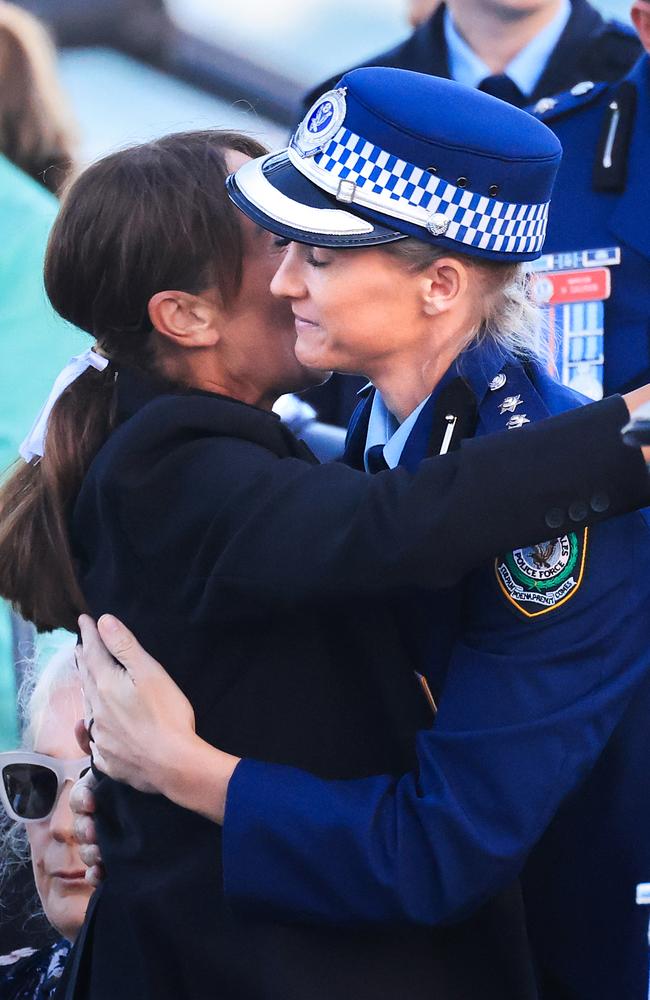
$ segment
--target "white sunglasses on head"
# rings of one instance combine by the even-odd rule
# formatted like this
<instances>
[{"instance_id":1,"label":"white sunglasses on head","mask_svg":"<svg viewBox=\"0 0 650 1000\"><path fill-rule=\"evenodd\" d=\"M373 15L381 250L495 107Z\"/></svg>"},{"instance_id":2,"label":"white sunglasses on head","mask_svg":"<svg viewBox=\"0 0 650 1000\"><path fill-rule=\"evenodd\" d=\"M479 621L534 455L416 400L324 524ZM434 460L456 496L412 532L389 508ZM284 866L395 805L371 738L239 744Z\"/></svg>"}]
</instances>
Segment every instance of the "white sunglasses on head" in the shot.
<instances>
[{"instance_id":1,"label":"white sunglasses on head","mask_svg":"<svg viewBox=\"0 0 650 1000\"><path fill-rule=\"evenodd\" d=\"M64 760L44 754L23 751L0 752L0 800L10 818L16 821L27 823L46 819L54 810L66 781L75 782L90 769L91 758L87 756L72 760Z\"/></svg>"}]
</instances>

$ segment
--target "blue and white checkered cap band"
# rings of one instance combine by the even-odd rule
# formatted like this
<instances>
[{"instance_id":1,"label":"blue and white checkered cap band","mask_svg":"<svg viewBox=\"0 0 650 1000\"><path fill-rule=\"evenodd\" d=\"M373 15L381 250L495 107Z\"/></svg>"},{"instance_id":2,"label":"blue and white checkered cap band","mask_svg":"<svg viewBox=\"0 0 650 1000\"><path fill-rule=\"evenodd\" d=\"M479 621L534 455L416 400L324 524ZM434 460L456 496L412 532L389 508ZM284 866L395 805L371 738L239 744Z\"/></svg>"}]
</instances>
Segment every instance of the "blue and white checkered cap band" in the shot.
<instances>
[{"instance_id":1,"label":"blue and white checkered cap band","mask_svg":"<svg viewBox=\"0 0 650 1000\"><path fill-rule=\"evenodd\" d=\"M488 252L531 254L540 251L545 238L549 203L523 204L500 201L456 186L384 150L342 126L321 152L309 158L290 146L288 152L292 165L311 182L344 203L357 205L428 229L433 233Z\"/></svg>"}]
</instances>

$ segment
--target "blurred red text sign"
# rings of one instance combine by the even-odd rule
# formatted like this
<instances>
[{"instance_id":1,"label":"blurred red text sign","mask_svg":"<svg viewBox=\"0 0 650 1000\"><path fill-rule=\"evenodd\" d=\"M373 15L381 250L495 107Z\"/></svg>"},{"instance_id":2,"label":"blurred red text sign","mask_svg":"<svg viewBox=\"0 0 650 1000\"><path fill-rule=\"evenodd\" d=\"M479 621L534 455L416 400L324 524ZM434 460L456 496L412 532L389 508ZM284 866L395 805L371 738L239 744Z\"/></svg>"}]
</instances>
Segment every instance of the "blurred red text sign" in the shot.
<instances>
[{"instance_id":1,"label":"blurred red text sign","mask_svg":"<svg viewBox=\"0 0 650 1000\"><path fill-rule=\"evenodd\" d=\"M586 269L558 272L541 273L535 276L535 296L539 304L544 306L604 300L610 296L611 290L611 280L609 268L603 268Z\"/></svg>"}]
</instances>

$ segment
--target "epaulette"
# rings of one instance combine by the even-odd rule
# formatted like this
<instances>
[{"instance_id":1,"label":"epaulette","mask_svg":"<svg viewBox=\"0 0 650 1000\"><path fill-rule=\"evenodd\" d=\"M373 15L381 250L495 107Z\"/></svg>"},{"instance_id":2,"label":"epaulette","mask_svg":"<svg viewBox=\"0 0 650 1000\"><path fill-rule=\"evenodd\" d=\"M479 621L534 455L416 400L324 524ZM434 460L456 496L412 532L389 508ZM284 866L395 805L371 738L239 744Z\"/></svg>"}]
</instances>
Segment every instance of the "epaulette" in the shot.
<instances>
[{"instance_id":1,"label":"epaulette","mask_svg":"<svg viewBox=\"0 0 650 1000\"><path fill-rule=\"evenodd\" d=\"M605 23L603 27L603 33L620 39L629 44L632 43L635 47L640 48L638 36L636 30L630 25L616 18L609 18Z\"/></svg>"},{"instance_id":2,"label":"epaulette","mask_svg":"<svg viewBox=\"0 0 650 1000\"><path fill-rule=\"evenodd\" d=\"M559 118L592 104L608 89L612 87L611 83L596 83L588 80L577 83L569 90L556 95L542 98L526 109L545 123L553 122Z\"/></svg>"}]
</instances>

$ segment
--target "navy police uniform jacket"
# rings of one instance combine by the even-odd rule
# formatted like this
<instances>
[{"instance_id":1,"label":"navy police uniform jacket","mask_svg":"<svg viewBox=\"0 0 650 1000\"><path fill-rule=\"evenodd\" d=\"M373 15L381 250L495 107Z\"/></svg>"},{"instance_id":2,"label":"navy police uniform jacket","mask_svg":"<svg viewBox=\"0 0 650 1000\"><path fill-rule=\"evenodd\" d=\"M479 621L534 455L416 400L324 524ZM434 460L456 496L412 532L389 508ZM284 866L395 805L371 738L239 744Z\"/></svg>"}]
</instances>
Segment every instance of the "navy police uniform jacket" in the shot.
<instances>
[{"instance_id":1,"label":"navy police uniform jacket","mask_svg":"<svg viewBox=\"0 0 650 1000\"><path fill-rule=\"evenodd\" d=\"M644 514L635 514L592 529L585 529L586 504L576 503L569 508L569 524L536 545L504 552L434 599L416 589L393 597L404 636L440 707L434 725L417 736L418 769L397 781L388 776L333 783L293 770L246 760L237 767L230 785L224 832L224 871L227 896L240 913L299 914L320 922L365 921L440 925L455 922L520 874L539 982L544 998L585 1000L642 999L646 986L646 916L635 907L635 885L650 873L650 795L645 775L650 749L650 652L647 639L650 535ZM538 366L498 361L480 350L467 352L456 375L438 388L421 413L400 458L407 471L441 444L448 415L457 415L460 434L483 434L507 428L513 438L521 426L580 402L573 392L551 380ZM347 455L360 462L370 402L358 413ZM553 457L548 455L547 477L555 476Z\"/></svg>"},{"instance_id":2,"label":"navy police uniform jacket","mask_svg":"<svg viewBox=\"0 0 650 1000\"><path fill-rule=\"evenodd\" d=\"M542 538L548 519L568 522L572 504L583 499L593 521L642 501L649 489L641 456L619 443L626 408L619 398L597 405L588 423L581 412L558 419L561 426L472 443L411 473L404 469L374 479L336 463L321 467L274 415L217 395L174 390L123 369L117 381L117 427L93 461L73 511L71 526L83 589L93 613L117 612L173 674L194 705L199 734L238 755L305 768L324 778L355 778L383 772L396 776L413 767L415 732L430 723L428 707L414 678L414 662L393 609L394 597L409 585L449 587L498 548ZM223 900L219 828L168 801L102 778L97 791L99 837L109 877L95 895L68 967L64 995L109 1000L219 997L223 1000L305 1000L425 998L484 998L523 1000L532 990L518 894L511 889L454 932L389 928L345 929L294 925L301 909L284 919L261 914L242 923ZM540 476L548 450L558 453L558 476ZM584 437L588 426L599 440L598 452L585 461ZM266 869L260 887L283 876L283 865ZM273 808L283 814L281 787ZM530 480L540 482L532 498Z\"/></svg>"},{"instance_id":3,"label":"navy police uniform jacket","mask_svg":"<svg viewBox=\"0 0 650 1000\"><path fill-rule=\"evenodd\" d=\"M620 263L610 267L611 295L604 303L604 394L634 388L650 379L650 194L646 167L650 158L650 58L644 54L625 80L613 85L597 85L579 95L566 94L539 103L538 116L557 133L563 147L563 157L552 199L544 252L555 255L567 254L570 268L573 258L586 250L619 250Z\"/></svg>"}]
</instances>

